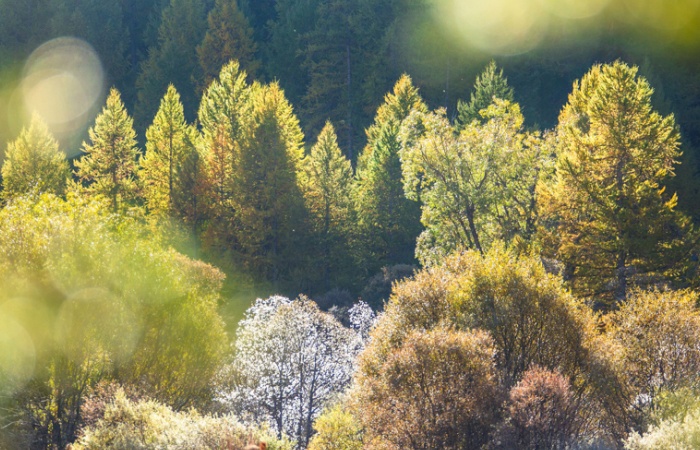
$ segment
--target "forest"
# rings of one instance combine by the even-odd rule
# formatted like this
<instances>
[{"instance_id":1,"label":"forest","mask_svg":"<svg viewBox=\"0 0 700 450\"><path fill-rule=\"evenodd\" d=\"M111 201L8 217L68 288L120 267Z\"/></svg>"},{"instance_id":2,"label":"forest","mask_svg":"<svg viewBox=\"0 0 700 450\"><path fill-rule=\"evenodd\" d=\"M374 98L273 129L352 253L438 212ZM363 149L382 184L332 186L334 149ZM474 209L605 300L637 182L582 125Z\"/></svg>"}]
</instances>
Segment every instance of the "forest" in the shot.
<instances>
[{"instance_id":1,"label":"forest","mask_svg":"<svg viewBox=\"0 0 700 450\"><path fill-rule=\"evenodd\" d=\"M700 1L557 0L462 0L0 0L0 449L233 449L237 450L622 449L700 449L700 14Z\"/></svg>"}]
</instances>

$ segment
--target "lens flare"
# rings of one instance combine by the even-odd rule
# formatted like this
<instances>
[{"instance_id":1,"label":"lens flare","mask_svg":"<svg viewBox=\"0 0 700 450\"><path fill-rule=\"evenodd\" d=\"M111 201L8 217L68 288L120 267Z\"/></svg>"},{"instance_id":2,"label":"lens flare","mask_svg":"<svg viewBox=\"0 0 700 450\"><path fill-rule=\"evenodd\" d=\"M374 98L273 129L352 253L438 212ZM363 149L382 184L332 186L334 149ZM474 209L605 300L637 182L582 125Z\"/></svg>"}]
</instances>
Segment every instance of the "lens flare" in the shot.
<instances>
[{"instance_id":1,"label":"lens flare","mask_svg":"<svg viewBox=\"0 0 700 450\"><path fill-rule=\"evenodd\" d=\"M26 62L20 88L27 113L38 112L48 124L52 132L60 138L66 138L82 129L91 118L92 114L104 91L104 72L99 57L89 44L79 39L70 37L62 37L46 42L35 50Z\"/></svg>"},{"instance_id":2,"label":"lens flare","mask_svg":"<svg viewBox=\"0 0 700 450\"><path fill-rule=\"evenodd\" d=\"M35 370L36 358L36 351L34 343L31 337L25 328L19 324L17 320L0 307L0 392L6 394L18 388L25 382L31 378Z\"/></svg>"},{"instance_id":3,"label":"lens flare","mask_svg":"<svg viewBox=\"0 0 700 450\"><path fill-rule=\"evenodd\" d=\"M592 17L601 13L611 0L540 0L540 2L547 11L557 16L569 19L582 19Z\"/></svg>"},{"instance_id":4,"label":"lens flare","mask_svg":"<svg viewBox=\"0 0 700 450\"><path fill-rule=\"evenodd\" d=\"M438 20L451 31L465 40L467 44L489 53L506 55L523 53L530 50L538 45L545 36L548 26L548 14L544 13L539 0L522 0L518 1L506 0L440 0L435 3L434 11Z\"/></svg>"}]
</instances>

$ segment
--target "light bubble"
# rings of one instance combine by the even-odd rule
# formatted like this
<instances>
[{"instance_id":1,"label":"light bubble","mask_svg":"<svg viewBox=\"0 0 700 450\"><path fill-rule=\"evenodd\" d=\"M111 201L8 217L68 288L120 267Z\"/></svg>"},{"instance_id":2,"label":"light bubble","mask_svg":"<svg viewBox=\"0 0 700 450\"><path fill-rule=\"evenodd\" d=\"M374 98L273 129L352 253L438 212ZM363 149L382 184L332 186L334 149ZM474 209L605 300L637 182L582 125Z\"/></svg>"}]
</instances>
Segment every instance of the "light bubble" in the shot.
<instances>
[{"instance_id":1,"label":"light bubble","mask_svg":"<svg viewBox=\"0 0 700 450\"><path fill-rule=\"evenodd\" d=\"M541 3L548 11L557 16L570 19L580 19L589 18L600 14L603 10L610 2L610 0L540 0Z\"/></svg>"},{"instance_id":2,"label":"light bubble","mask_svg":"<svg viewBox=\"0 0 700 450\"><path fill-rule=\"evenodd\" d=\"M91 46L83 40L71 37L62 37L46 42L33 52L26 62L21 83L21 90L26 110L30 113L37 112L46 121L52 132L59 137L68 137L72 134L81 131L91 116L104 91L104 72L99 57Z\"/></svg>"},{"instance_id":3,"label":"light bubble","mask_svg":"<svg viewBox=\"0 0 700 450\"><path fill-rule=\"evenodd\" d=\"M458 37L462 39L468 44L482 50L495 54L510 55L526 52L537 46L543 38L548 28L548 14L544 13L538 0L522 0L518 1L508 0L437 0L434 10L438 20Z\"/></svg>"},{"instance_id":4,"label":"light bubble","mask_svg":"<svg viewBox=\"0 0 700 450\"><path fill-rule=\"evenodd\" d=\"M36 359L36 351L33 340L25 328L16 321L11 315L0 309L0 392L7 394L18 388L32 377L35 369Z\"/></svg>"},{"instance_id":5,"label":"light bubble","mask_svg":"<svg viewBox=\"0 0 700 450\"><path fill-rule=\"evenodd\" d=\"M113 361L118 361L126 359L132 355L136 346L141 333L142 326L137 314L126 306L117 296L105 289L99 288L87 288L77 292L64 301L55 324L55 334L63 352L74 361L79 362L91 355L103 354Z\"/></svg>"}]
</instances>

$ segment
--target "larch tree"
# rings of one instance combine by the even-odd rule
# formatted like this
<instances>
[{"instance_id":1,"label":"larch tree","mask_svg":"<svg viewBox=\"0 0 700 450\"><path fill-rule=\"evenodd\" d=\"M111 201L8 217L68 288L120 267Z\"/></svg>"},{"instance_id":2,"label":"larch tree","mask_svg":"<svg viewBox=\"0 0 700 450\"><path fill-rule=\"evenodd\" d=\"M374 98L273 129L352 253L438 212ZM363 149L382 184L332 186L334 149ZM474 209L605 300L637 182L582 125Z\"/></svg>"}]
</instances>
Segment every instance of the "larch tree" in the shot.
<instances>
[{"instance_id":1,"label":"larch tree","mask_svg":"<svg viewBox=\"0 0 700 450\"><path fill-rule=\"evenodd\" d=\"M351 163L343 154L337 143L337 139L333 125L328 121L305 160L302 175L303 192L319 252L317 258L324 288L328 290L337 285L338 278L348 275L350 228L353 213L351 195L353 173Z\"/></svg>"},{"instance_id":2,"label":"larch tree","mask_svg":"<svg viewBox=\"0 0 700 450\"><path fill-rule=\"evenodd\" d=\"M84 142L83 147L84 156L75 163L76 175L82 182L87 193L91 195L102 195L110 201L112 211L117 212L127 203L137 198L138 191L135 177L138 152L135 132L133 126L133 120L128 114L121 99L119 91L112 87L102 112L96 119L95 125L89 130L90 143Z\"/></svg>"},{"instance_id":3,"label":"larch tree","mask_svg":"<svg viewBox=\"0 0 700 450\"><path fill-rule=\"evenodd\" d=\"M243 13L239 10L237 0L217 0L213 9L208 16L208 28L202 42L197 48L197 53L202 73L202 87L207 87L211 81L219 75L221 68L231 60L237 60L241 66L247 73L250 78L254 78L260 66L260 62L256 58L257 46L253 38L253 31Z\"/></svg>"},{"instance_id":4,"label":"larch tree","mask_svg":"<svg viewBox=\"0 0 700 450\"><path fill-rule=\"evenodd\" d=\"M69 167L64 153L60 152L58 143L51 134L48 128L38 115L34 115L28 128L24 128L16 140L8 144L2 169L3 187L2 198L6 201L21 195L29 193L50 193L61 196L65 190L67 181L70 177Z\"/></svg>"},{"instance_id":5,"label":"larch tree","mask_svg":"<svg viewBox=\"0 0 700 450\"><path fill-rule=\"evenodd\" d=\"M297 245L302 241L305 217L305 208L298 178L304 153L302 131L290 105L277 83L265 86L257 85L252 86L251 102L252 114L244 132L244 137L234 169L233 200L236 220L240 228L236 230L237 239L243 259L248 267L276 284L295 264Z\"/></svg>"},{"instance_id":6,"label":"larch tree","mask_svg":"<svg viewBox=\"0 0 700 450\"><path fill-rule=\"evenodd\" d=\"M475 120L483 122L486 119L479 112L485 109L494 102L494 98L511 102L514 102L514 93L512 87L509 86L507 80L503 75L503 69L498 70L495 61L492 60L477 78L474 87L474 91L471 95L469 102L458 101L457 109L458 113L457 121L459 129L466 126Z\"/></svg>"},{"instance_id":7,"label":"larch tree","mask_svg":"<svg viewBox=\"0 0 700 450\"><path fill-rule=\"evenodd\" d=\"M204 239L206 245L224 252L237 246L235 229L237 221L235 217L236 209L233 198L236 185L235 172L239 159L245 130L252 114L250 101L251 89L246 80L246 73L241 70L238 62L233 61L222 68L218 79L209 86L202 98L199 111L199 120L202 130L201 152L203 166L206 167L207 195L209 206L209 224L206 228Z\"/></svg>"},{"instance_id":8,"label":"larch tree","mask_svg":"<svg viewBox=\"0 0 700 450\"><path fill-rule=\"evenodd\" d=\"M178 207L175 202L183 196L177 194L183 189L180 185L180 172L185 159L192 153L196 151L191 128L185 121L183 108L179 94L173 85L170 85L161 103L152 125L146 130L146 151L144 156L140 161L140 169L139 174L143 187L143 194L150 211L156 215L173 216Z\"/></svg>"},{"instance_id":9,"label":"larch tree","mask_svg":"<svg viewBox=\"0 0 700 450\"><path fill-rule=\"evenodd\" d=\"M652 89L644 78L637 76L637 67L630 67L620 61L609 65L595 66L577 83L559 117L556 174L541 190L542 240L547 255L562 262L575 290L580 294L592 297L603 306L626 300L630 285L649 282L649 278L678 275L679 266L689 255L689 237L694 234L689 219L676 209L677 196L666 194L664 184L671 176L680 154L680 137L672 115L663 117L652 109L651 101Z\"/></svg>"},{"instance_id":10,"label":"larch tree","mask_svg":"<svg viewBox=\"0 0 700 450\"><path fill-rule=\"evenodd\" d=\"M384 104L378 109L374 124L367 131L368 143L358 159L354 192L354 199L358 213L358 223L359 231L365 238L366 253L372 260L373 269L377 269L384 265L412 262L415 242L421 230L419 203L405 197L402 182L402 167L399 155L401 146L400 133L401 124L413 110L426 112L427 108L408 76L404 75L397 82L392 93L386 95Z\"/></svg>"}]
</instances>

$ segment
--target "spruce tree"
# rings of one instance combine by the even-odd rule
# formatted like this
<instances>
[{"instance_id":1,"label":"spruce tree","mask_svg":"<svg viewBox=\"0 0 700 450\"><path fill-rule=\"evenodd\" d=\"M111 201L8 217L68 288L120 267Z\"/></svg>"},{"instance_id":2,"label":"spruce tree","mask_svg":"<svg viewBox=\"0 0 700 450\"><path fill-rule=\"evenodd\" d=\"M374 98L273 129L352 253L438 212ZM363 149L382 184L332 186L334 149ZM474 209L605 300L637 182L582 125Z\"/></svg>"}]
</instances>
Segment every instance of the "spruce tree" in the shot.
<instances>
[{"instance_id":1,"label":"spruce tree","mask_svg":"<svg viewBox=\"0 0 700 450\"><path fill-rule=\"evenodd\" d=\"M222 67L231 60L236 60L247 73L251 79L255 77L261 63L256 59L257 46L253 39L253 31L243 13L238 9L237 0L217 0L213 9L208 16L208 28L202 42L197 48L197 53L202 73L202 87L206 87L213 79L217 77Z\"/></svg>"},{"instance_id":2,"label":"spruce tree","mask_svg":"<svg viewBox=\"0 0 700 450\"><path fill-rule=\"evenodd\" d=\"M348 249L350 237L350 225L353 220L352 213L351 190L353 173L351 163L343 154L337 143L337 139L333 125L327 122L310 153L305 159L302 177L302 182L305 201L312 225L315 245L317 249L316 261L325 291L344 283L352 275L348 269L350 257Z\"/></svg>"},{"instance_id":3,"label":"spruce tree","mask_svg":"<svg viewBox=\"0 0 700 450\"><path fill-rule=\"evenodd\" d=\"M427 112L427 108L408 76L404 75L397 82L392 93L387 95L384 103L378 110L374 123L367 131L368 143L359 157L354 192L354 197L358 214L358 225L360 234L365 238L365 255L369 270L375 270L385 265L412 262L416 239L421 230L419 203L405 198L402 181L402 169L399 154L401 146L399 135L401 124L412 111Z\"/></svg>"},{"instance_id":4,"label":"spruce tree","mask_svg":"<svg viewBox=\"0 0 700 450\"><path fill-rule=\"evenodd\" d=\"M652 89L644 78L637 76L637 68L618 62L608 65L594 66L581 80L577 81L559 118L556 177L541 190L542 240L548 255L563 262L577 292L592 297L610 307L610 300L621 301L626 299L631 285L652 280L657 276L674 275L689 250L687 239L693 232L688 218L676 210L677 196L666 193L663 184L671 176L680 154L680 137L672 115L663 117L652 109L651 101Z\"/></svg>"},{"instance_id":5,"label":"spruce tree","mask_svg":"<svg viewBox=\"0 0 700 450\"><path fill-rule=\"evenodd\" d=\"M112 211L116 212L123 208L124 204L135 199L137 195L137 186L135 178L138 151L136 145L136 134L133 128L133 120L128 114L121 100L120 93L113 87L107 99L106 105L96 120L95 124L89 131L90 144L83 142L83 148L84 156L75 163L76 169L76 176L83 182L86 192L90 195L102 195L110 201Z\"/></svg>"},{"instance_id":6,"label":"spruce tree","mask_svg":"<svg viewBox=\"0 0 700 450\"><path fill-rule=\"evenodd\" d=\"M16 140L8 144L4 162L2 168L2 173L4 190L2 196L5 201L27 193L41 193L46 192L58 195L63 195L70 173L65 154L59 151L58 143L51 134L48 128L38 115L34 115L28 128L24 128Z\"/></svg>"},{"instance_id":7,"label":"spruce tree","mask_svg":"<svg viewBox=\"0 0 700 450\"><path fill-rule=\"evenodd\" d=\"M140 163L140 170L139 175L142 182L144 198L149 209L154 214L166 216L176 216L176 212L180 209L176 202L183 197L181 194L180 175L184 160L192 153L196 151L191 127L185 121L183 108L179 94L173 85L170 85L161 103L153 123L146 132L146 152Z\"/></svg>"},{"instance_id":8,"label":"spruce tree","mask_svg":"<svg viewBox=\"0 0 700 450\"><path fill-rule=\"evenodd\" d=\"M485 109L492 104L495 98L512 102L514 101L514 96L513 89L508 85L507 78L503 77L503 69L497 70L496 62L492 60L481 74L477 78L475 83L474 90L468 103L459 100L457 108L458 112L458 116L457 120L460 129L475 120L483 122L484 118L480 113L481 110Z\"/></svg>"}]
</instances>

